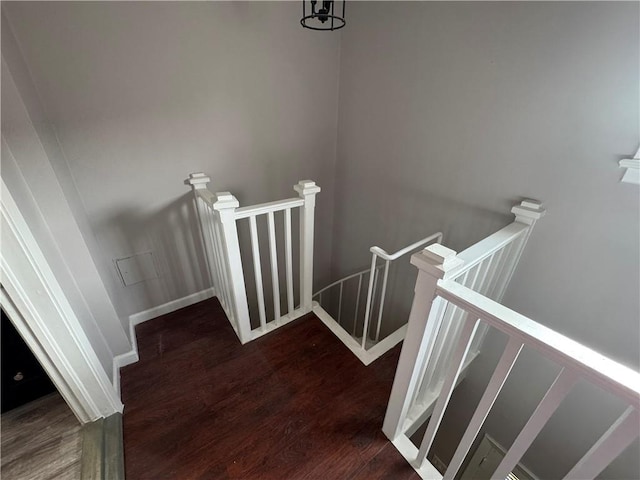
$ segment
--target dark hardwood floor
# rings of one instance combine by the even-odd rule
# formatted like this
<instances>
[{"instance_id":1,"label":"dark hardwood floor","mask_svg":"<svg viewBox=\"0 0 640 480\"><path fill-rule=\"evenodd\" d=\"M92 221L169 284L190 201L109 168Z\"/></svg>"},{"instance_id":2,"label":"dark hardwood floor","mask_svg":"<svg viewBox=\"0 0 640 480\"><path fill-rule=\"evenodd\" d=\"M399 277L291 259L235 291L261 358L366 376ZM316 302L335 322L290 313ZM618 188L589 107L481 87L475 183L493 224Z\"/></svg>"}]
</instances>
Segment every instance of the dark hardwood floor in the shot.
<instances>
[{"instance_id":1,"label":"dark hardwood floor","mask_svg":"<svg viewBox=\"0 0 640 480\"><path fill-rule=\"evenodd\" d=\"M126 476L128 480L153 479L419 479L417 475L382 434L381 427L399 353L399 346L369 367L364 367L348 349L312 314L244 346L239 343L217 300L211 299L137 326L140 361L122 370L122 394L125 405L124 434Z\"/></svg>"}]
</instances>

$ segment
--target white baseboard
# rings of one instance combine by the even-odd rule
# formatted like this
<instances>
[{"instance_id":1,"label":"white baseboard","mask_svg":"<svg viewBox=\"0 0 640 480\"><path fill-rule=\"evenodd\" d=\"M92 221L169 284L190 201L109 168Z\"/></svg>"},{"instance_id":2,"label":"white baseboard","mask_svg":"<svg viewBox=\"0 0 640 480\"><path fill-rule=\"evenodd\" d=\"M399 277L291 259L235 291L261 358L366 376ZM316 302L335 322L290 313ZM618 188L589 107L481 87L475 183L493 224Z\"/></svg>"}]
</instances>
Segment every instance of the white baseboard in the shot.
<instances>
[{"instance_id":1,"label":"white baseboard","mask_svg":"<svg viewBox=\"0 0 640 480\"><path fill-rule=\"evenodd\" d=\"M137 362L139 358L137 350L137 345L134 344L134 348L130 351L120 355L114 357L113 362L113 385L119 397L120 397L120 369L125 366L130 365Z\"/></svg>"},{"instance_id":2,"label":"white baseboard","mask_svg":"<svg viewBox=\"0 0 640 480\"><path fill-rule=\"evenodd\" d=\"M113 385L120 398L120 369L128 365L135 363L139 360L137 341L135 330L135 326L144 322L175 311L215 296L215 291L212 287L201 291L131 315L129 317L129 329L132 348L129 352L123 353L113 358Z\"/></svg>"},{"instance_id":3,"label":"white baseboard","mask_svg":"<svg viewBox=\"0 0 640 480\"><path fill-rule=\"evenodd\" d=\"M388 351L404 340L407 329L407 324L401 327L393 333L368 350L362 349L361 344L357 341L338 324L318 303L314 301L312 310L315 314L344 344L365 366L369 365Z\"/></svg>"},{"instance_id":4,"label":"white baseboard","mask_svg":"<svg viewBox=\"0 0 640 480\"><path fill-rule=\"evenodd\" d=\"M213 288L208 288L208 289L174 300L152 308L130 315L129 320L132 325L136 325L163 315L194 304L215 296L215 292Z\"/></svg>"}]
</instances>

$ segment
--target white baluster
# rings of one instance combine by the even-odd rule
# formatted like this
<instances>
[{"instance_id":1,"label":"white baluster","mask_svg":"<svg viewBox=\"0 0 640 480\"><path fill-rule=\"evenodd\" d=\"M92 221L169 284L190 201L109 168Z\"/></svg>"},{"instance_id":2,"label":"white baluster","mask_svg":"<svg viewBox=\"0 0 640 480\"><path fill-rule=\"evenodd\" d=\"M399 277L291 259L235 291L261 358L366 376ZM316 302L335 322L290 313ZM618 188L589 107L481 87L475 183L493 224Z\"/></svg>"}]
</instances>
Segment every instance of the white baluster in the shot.
<instances>
[{"instance_id":1,"label":"white baluster","mask_svg":"<svg viewBox=\"0 0 640 480\"><path fill-rule=\"evenodd\" d=\"M417 460L420 465L424 464L427 455L432 445L457 381L459 375L463 367L464 360L470 346L472 338L476 330L479 323L479 319L474 320L466 320L459 339L450 365L439 396L430 419L419 450Z\"/></svg>"},{"instance_id":2,"label":"white baluster","mask_svg":"<svg viewBox=\"0 0 640 480\"><path fill-rule=\"evenodd\" d=\"M338 314L337 322L340 324L341 322L342 301L343 297L343 288L344 282L340 282L339 295Z\"/></svg>"},{"instance_id":3,"label":"white baluster","mask_svg":"<svg viewBox=\"0 0 640 480\"><path fill-rule=\"evenodd\" d=\"M502 280L505 276L508 267L513 257L514 247L522 238L520 237L513 240L502 248L500 251L500 259L493 274L493 277L486 290L485 296L494 300Z\"/></svg>"},{"instance_id":4,"label":"white baluster","mask_svg":"<svg viewBox=\"0 0 640 480\"><path fill-rule=\"evenodd\" d=\"M262 328L266 328L266 317L264 295L261 265L261 259L259 249L259 244L257 230L256 216L249 217L250 231L255 280L259 311L260 324Z\"/></svg>"},{"instance_id":5,"label":"white baluster","mask_svg":"<svg viewBox=\"0 0 640 480\"><path fill-rule=\"evenodd\" d=\"M500 302L512 277L519 262L525 247L538 220L546 215L546 211L539 200L525 199L520 204L513 207L511 211L516 217L514 221L528 225L529 227L523 238L518 242L517 249L508 265L508 268L506 268L501 281L497 288L495 297L496 301Z\"/></svg>"},{"instance_id":6,"label":"white baluster","mask_svg":"<svg viewBox=\"0 0 640 480\"><path fill-rule=\"evenodd\" d=\"M373 290L373 294L371 302L371 315L373 315L373 306L375 303L376 296L377 292L377 286L379 274L379 270L376 268L374 275ZM363 334L363 349L365 344L366 340L369 336L370 318L369 320L369 326L365 330L366 335Z\"/></svg>"},{"instance_id":7,"label":"white baluster","mask_svg":"<svg viewBox=\"0 0 640 480\"><path fill-rule=\"evenodd\" d=\"M271 267L274 310L274 320L278 320L281 316L280 305L280 300L279 279L277 259L277 252L275 231L274 216L274 212L268 212L268 226L269 244Z\"/></svg>"},{"instance_id":8,"label":"white baluster","mask_svg":"<svg viewBox=\"0 0 640 480\"><path fill-rule=\"evenodd\" d=\"M320 192L321 188L312 181L308 180L298 182L294 189L304 201L304 205L300 209L300 297L301 309L306 313L311 311L312 307L313 275L314 229L314 221L315 199L316 194Z\"/></svg>"},{"instance_id":9,"label":"white baluster","mask_svg":"<svg viewBox=\"0 0 640 480\"><path fill-rule=\"evenodd\" d=\"M527 235L522 235L510 243L502 271L492 293L492 298L500 302L504 294L514 272L516 267L517 260L520 256L526 242Z\"/></svg>"},{"instance_id":10,"label":"white baluster","mask_svg":"<svg viewBox=\"0 0 640 480\"><path fill-rule=\"evenodd\" d=\"M225 285L225 274L220 263L220 256L218 252L218 246L220 237L216 232L215 222L217 221L214 210L207 204L203 209L203 215L202 217L204 222L203 226L209 239L211 246L211 260L210 267L216 279L216 294L222 306L228 314L229 304L227 300L227 289Z\"/></svg>"},{"instance_id":11,"label":"white baluster","mask_svg":"<svg viewBox=\"0 0 640 480\"><path fill-rule=\"evenodd\" d=\"M285 260L286 274L287 296L288 314L292 314L294 307L293 275L292 264L292 244L291 221L291 209L287 208L284 212L285 216Z\"/></svg>"},{"instance_id":12,"label":"white baluster","mask_svg":"<svg viewBox=\"0 0 640 480\"><path fill-rule=\"evenodd\" d=\"M493 268L486 286L483 293L487 297L493 299L494 287L498 282L504 266L510 245L508 244L503 247L493 255L496 257Z\"/></svg>"},{"instance_id":13,"label":"white baluster","mask_svg":"<svg viewBox=\"0 0 640 480\"><path fill-rule=\"evenodd\" d=\"M437 349L434 356L434 360L427 371L425 377L426 385L423 391L428 393L435 394L441 385L450 363L454 348L456 344L467 315L464 310L453 305L449 304L443 319L443 330L438 339ZM462 284L464 283L469 272L466 272L463 276Z\"/></svg>"},{"instance_id":14,"label":"white baluster","mask_svg":"<svg viewBox=\"0 0 640 480\"><path fill-rule=\"evenodd\" d=\"M221 298L222 292L221 282L219 278L219 270L216 265L215 260L214 240L211 236L210 218L208 213L212 212L211 207L207 204L203 198L197 197L196 200L198 215L200 222L200 229L204 243L207 268L214 287L216 296Z\"/></svg>"},{"instance_id":15,"label":"white baluster","mask_svg":"<svg viewBox=\"0 0 640 480\"><path fill-rule=\"evenodd\" d=\"M487 293L495 277L497 269L503 254L503 249L500 249L492 254L490 257L490 261L487 267L487 270L481 284L476 291L486 296L486 292Z\"/></svg>"},{"instance_id":16,"label":"white baluster","mask_svg":"<svg viewBox=\"0 0 640 480\"><path fill-rule=\"evenodd\" d=\"M466 430L444 475L444 480L453 480L471 447L487 417L524 345L517 338L511 338L507 345L472 418L469 423Z\"/></svg>"},{"instance_id":17,"label":"white baluster","mask_svg":"<svg viewBox=\"0 0 640 480\"><path fill-rule=\"evenodd\" d=\"M556 410L574 385L578 378L574 372L567 368L563 368L522 430L492 476L491 479L500 479L504 480L515 467L534 440L552 415Z\"/></svg>"},{"instance_id":18,"label":"white baluster","mask_svg":"<svg viewBox=\"0 0 640 480\"><path fill-rule=\"evenodd\" d=\"M370 317L371 317L372 313L373 302L375 294L375 282L377 270L376 269L376 264L377 258L376 253L372 254L372 258L369 282L367 300L365 308L365 312L362 336L361 346L364 350L366 343L366 338L368 330Z\"/></svg>"},{"instance_id":19,"label":"white baluster","mask_svg":"<svg viewBox=\"0 0 640 480\"><path fill-rule=\"evenodd\" d=\"M225 312L231 321L235 323L235 314L233 306L229 276L229 268L223 243L222 224L221 226L219 218L214 210L209 210L208 213L210 220L209 224L211 229L211 234L214 240L214 244L218 266L218 270L220 273L225 308ZM237 324L235 328L237 329Z\"/></svg>"},{"instance_id":20,"label":"white baluster","mask_svg":"<svg viewBox=\"0 0 640 480\"><path fill-rule=\"evenodd\" d=\"M640 422L640 416L638 412L635 408L630 406L589 450L564 478L564 480L581 480L592 479L601 473L604 469L608 465L637 438L640 432L638 427Z\"/></svg>"},{"instance_id":21,"label":"white baluster","mask_svg":"<svg viewBox=\"0 0 640 480\"><path fill-rule=\"evenodd\" d=\"M436 392L438 385L438 381L445 375L447 366L450 364L444 361L445 357L450 357L450 351L456 340L459 324L454 324L453 320L454 314L457 309L453 304L447 304L442 318L442 325L433 348L432 361L428 362L424 367L424 372L421 376L421 383L416 396L416 401L422 403L430 392ZM455 329L456 335L452 333Z\"/></svg>"},{"instance_id":22,"label":"white baluster","mask_svg":"<svg viewBox=\"0 0 640 480\"><path fill-rule=\"evenodd\" d=\"M201 240L202 240L205 251L205 260L207 264L209 277L212 284L216 290L219 288L218 282L215 281L215 276L212 258L213 253L212 252L211 239L206 237L204 225L205 220L203 208L208 208L203 202L205 201L198 195L198 190L207 190L207 186L211 178L203 173L191 173L185 183L191 185L195 200L196 210L200 225ZM215 295L219 295L218 291Z\"/></svg>"},{"instance_id":23,"label":"white baluster","mask_svg":"<svg viewBox=\"0 0 640 480\"><path fill-rule=\"evenodd\" d=\"M377 325L376 330L375 341L377 342L379 339L383 311L388 278L389 269L390 261L386 259L382 288L380 300L380 304L379 308Z\"/></svg>"},{"instance_id":24,"label":"white baluster","mask_svg":"<svg viewBox=\"0 0 640 480\"><path fill-rule=\"evenodd\" d=\"M355 310L352 331L352 336L355 336L356 334L357 319L359 311L359 307L361 292L362 283L362 279L364 274L360 274L359 276L357 293Z\"/></svg>"}]
</instances>

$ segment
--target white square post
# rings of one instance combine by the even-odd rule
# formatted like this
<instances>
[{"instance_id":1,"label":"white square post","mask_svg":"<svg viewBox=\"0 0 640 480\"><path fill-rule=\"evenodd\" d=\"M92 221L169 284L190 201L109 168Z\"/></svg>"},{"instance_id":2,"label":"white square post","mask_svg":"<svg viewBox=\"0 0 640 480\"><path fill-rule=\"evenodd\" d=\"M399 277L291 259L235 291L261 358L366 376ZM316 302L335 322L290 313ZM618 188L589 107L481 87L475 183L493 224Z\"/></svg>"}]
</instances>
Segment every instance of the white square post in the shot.
<instances>
[{"instance_id":1,"label":"white square post","mask_svg":"<svg viewBox=\"0 0 640 480\"><path fill-rule=\"evenodd\" d=\"M437 280L447 278L448 273L462 265L463 261L456 257L456 252L439 244L433 244L412 256L411 261L419 270L414 292L414 298L408 322L408 327L395 376L383 426L383 432L392 441L403 433L403 425L410 408L414 391L419 385L423 365L430 360L445 309L446 303L442 298L436 297Z\"/></svg>"},{"instance_id":2,"label":"white square post","mask_svg":"<svg viewBox=\"0 0 640 480\"><path fill-rule=\"evenodd\" d=\"M223 257L227 264L228 284L230 292L231 307L241 343L244 344L251 340L251 329L243 270L235 215L235 211L239 204L238 200L229 192L215 193L213 208L218 216L221 228L221 241L224 252Z\"/></svg>"},{"instance_id":3,"label":"white square post","mask_svg":"<svg viewBox=\"0 0 640 480\"><path fill-rule=\"evenodd\" d=\"M302 180L293 188L305 202L300 210L300 307L305 314L312 310L313 278L314 231L314 223L315 195L321 191L320 187L310 180Z\"/></svg>"}]
</instances>

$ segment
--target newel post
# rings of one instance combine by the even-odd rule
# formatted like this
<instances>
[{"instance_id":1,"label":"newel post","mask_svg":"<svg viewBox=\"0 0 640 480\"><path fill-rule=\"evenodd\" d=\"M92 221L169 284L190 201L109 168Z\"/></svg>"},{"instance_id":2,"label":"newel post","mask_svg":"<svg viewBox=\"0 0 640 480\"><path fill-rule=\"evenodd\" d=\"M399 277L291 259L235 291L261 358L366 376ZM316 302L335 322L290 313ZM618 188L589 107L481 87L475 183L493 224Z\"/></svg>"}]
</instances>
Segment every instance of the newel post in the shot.
<instances>
[{"instance_id":1,"label":"newel post","mask_svg":"<svg viewBox=\"0 0 640 480\"><path fill-rule=\"evenodd\" d=\"M300 306L304 313L312 311L313 280L314 229L315 196L322 189L310 180L303 180L294 186L294 190L299 194L300 198L304 199L304 204L301 208L300 213Z\"/></svg>"},{"instance_id":2,"label":"newel post","mask_svg":"<svg viewBox=\"0 0 640 480\"><path fill-rule=\"evenodd\" d=\"M240 340L243 344L251 340L251 330L246 292L235 215L235 211L239 204L238 200L229 192L215 193L213 207L219 218L221 229L221 240L226 267L227 281L232 304L232 311Z\"/></svg>"},{"instance_id":3,"label":"newel post","mask_svg":"<svg viewBox=\"0 0 640 480\"><path fill-rule=\"evenodd\" d=\"M448 277L452 271L461 266L464 262L456 257L456 252L439 244L433 244L412 256L411 261L419 270L414 292L414 298L408 322L408 327L403 344L383 425L383 432L391 441L403 433L403 425L412 402L416 388L418 388L424 364L429 361L442 320L446 303L442 298L436 296L437 281Z\"/></svg>"}]
</instances>

